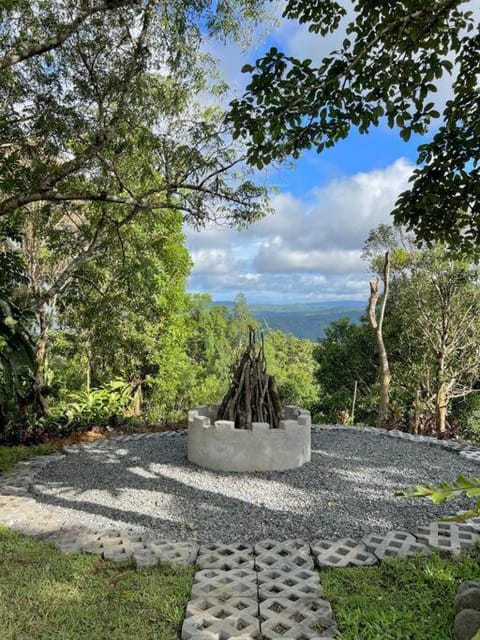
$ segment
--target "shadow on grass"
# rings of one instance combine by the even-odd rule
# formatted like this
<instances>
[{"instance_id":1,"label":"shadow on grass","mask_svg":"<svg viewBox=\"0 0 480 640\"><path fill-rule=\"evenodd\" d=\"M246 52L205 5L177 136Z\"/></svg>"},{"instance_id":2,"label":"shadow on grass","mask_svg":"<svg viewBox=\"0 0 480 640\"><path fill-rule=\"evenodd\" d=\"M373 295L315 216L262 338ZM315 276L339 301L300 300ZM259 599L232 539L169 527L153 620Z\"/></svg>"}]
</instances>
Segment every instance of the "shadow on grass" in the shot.
<instances>
[{"instance_id":1,"label":"shadow on grass","mask_svg":"<svg viewBox=\"0 0 480 640\"><path fill-rule=\"evenodd\" d=\"M62 554L47 544L30 539L0 527L0 572L2 576L0 587L0 615L2 640L81 640L106 637L110 640L126 640L132 638L136 640L177 640L193 578L193 568L177 567L163 567L136 571L132 565L116 565L85 554Z\"/></svg>"}]
</instances>

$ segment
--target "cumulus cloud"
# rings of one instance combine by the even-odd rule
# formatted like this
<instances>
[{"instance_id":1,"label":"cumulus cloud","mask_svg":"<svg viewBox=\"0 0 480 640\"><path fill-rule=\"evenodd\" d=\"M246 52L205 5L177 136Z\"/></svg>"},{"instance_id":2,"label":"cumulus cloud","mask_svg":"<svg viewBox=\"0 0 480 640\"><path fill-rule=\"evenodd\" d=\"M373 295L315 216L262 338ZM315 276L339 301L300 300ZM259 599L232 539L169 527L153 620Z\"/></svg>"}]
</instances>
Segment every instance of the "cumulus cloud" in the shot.
<instances>
[{"instance_id":1,"label":"cumulus cloud","mask_svg":"<svg viewBox=\"0 0 480 640\"><path fill-rule=\"evenodd\" d=\"M229 274L234 268L234 262L231 255L227 250L219 248L206 248L190 252L194 266L192 272L194 274L198 273L203 274Z\"/></svg>"},{"instance_id":2,"label":"cumulus cloud","mask_svg":"<svg viewBox=\"0 0 480 640\"><path fill-rule=\"evenodd\" d=\"M251 300L278 301L284 296L293 301L307 300L356 299L364 298L368 287L368 268L361 259L362 248L369 231L380 224L392 222L389 214L399 193L406 188L413 167L402 158L386 168L335 179L300 198L288 193L278 193L270 201L275 212L242 232L226 228L212 227L200 232L187 231L187 244L191 251L195 267L190 282L190 289L194 291L209 291L216 299L229 299L242 290Z\"/></svg>"}]
</instances>

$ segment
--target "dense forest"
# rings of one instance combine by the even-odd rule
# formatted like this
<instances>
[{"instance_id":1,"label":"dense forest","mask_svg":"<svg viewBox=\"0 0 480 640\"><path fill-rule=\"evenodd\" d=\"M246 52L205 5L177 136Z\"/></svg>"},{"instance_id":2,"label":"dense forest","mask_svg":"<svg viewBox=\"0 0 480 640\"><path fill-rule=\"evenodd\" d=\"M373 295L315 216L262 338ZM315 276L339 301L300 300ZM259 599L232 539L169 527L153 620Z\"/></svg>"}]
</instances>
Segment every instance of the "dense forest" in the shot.
<instances>
[{"instance_id":1,"label":"dense forest","mask_svg":"<svg viewBox=\"0 0 480 640\"><path fill-rule=\"evenodd\" d=\"M419 117L411 115L405 101L413 82L400 82L399 100L384 97L381 79L364 64L359 68L347 40L342 56L354 58L344 73L358 73L337 91L345 110L329 105L339 124L332 129L325 114L302 133L302 111L311 99L303 82L311 78L310 60L302 66L272 50L255 68L248 66L243 71L254 74L243 102L233 102L227 119L221 107L227 87L204 43L241 41L267 18L261 1L155 3L126 1L118 3L2 3L0 113L0 438L7 442L34 440L95 424L114 426L123 422L172 422L183 419L189 406L217 401L227 389L233 367L246 341L249 326L258 326L241 294L231 308L212 304L208 296L189 295L184 287L192 264L185 246L184 224L198 229L217 221L240 229L270 213L266 187L255 182L257 168L314 144L320 151L348 134L350 118L366 131L386 112L390 126L399 126L403 137L427 131L434 114L423 93L415 98ZM371 270L370 298L365 291L365 313L359 324L340 318L326 328L324 337L315 342L263 326L267 361L284 403L297 403L311 410L316 421L378 423L387 428L479 438L480 296L477 267L473 263L474 216L458 214L457 186L471 176L460 168L453 182L442 185L453 194L447 218L439 213L432 224L423 199L402 197L396 217L429 242L428 248L400 226L374 228L365 240L364 257ZM463 97L470 97L471 87L460 84L469 70L467 51L458 81L459 103L445 107L455 133ZM348 110L377 82L370 98L380 103L359 124ZM457 40L438 44L441 53L433 61L433 76L446 68L445 51L461 48ZM452 14L452 34L466 28L469 18L460 12ZM303 90L294 113L285 110L291 88ZM302 17L306 4L287 2L286 17ZM332 60L320 71L331 81L342 76ZM457 253L436 239L445 239L456 229ZM334 29L325 13L316 29ZM431 77L423 65L415 82ZM282 72L290 64L292 76L285 85ZM442 134L422 158L443 142ZM370 34L368 21L355 27ZM352 81L359 96L344 88ZM478 204L472 195L469 206L474 213ZM409 218L408 201L417 215ZM401 67L404 80L412 70ZM331 98L315 94L315 102Z\"/></svg>"}]
</instances>

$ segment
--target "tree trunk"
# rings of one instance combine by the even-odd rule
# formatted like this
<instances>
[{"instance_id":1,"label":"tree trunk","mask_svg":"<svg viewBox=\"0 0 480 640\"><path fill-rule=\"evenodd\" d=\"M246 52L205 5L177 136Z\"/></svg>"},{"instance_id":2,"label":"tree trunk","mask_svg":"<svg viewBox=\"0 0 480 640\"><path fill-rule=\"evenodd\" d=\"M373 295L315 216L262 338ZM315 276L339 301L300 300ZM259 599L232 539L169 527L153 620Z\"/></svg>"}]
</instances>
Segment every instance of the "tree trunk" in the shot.
<instances>
[{"instance_id":1,"label":"tree trunk","mask_svg":"<svg viewBox=\"0 0 480 640\"><path fill-rule=\"evenodd\" d=\"M445 383L441 383L438 389L436 397L435 408L435 412L436 430L438 434L443 434L446 430L446 421L448 401L448 395L446 385Z\"/></svg>"},{"instance_id":2,"label":"tree trunk","mask_svg":"<svg viewBox=\"0 0 480 640\"><path fill-rule=\"evenodd\" d=\"M36 342L33 374L35 386L35 403L41 411L42 415L46 416L50 413L47 400L45 396L45 388L44 371L48 334L50 326L51 314L47 310L47 305L43 302L38 312L39 324L39 335Z\"/></svg>"},{"instance_id":3,"label":"tree trunk","mask_svg":"<svg viewBox=\"0 0 480 640\"><path fill-rule=\"evenodd\" d=\"M380 374L379 378L380 390L380 395L378 411L378 426L381 426L383 422L389 415L389 390L391 378L388 357L383 338L383 325L386 303L388 297L389 285L390 263L389 252L386 251L383 272L383 297L378 320L376 310L379 296L380 282L380 277L370 283L370 295L368 307L368 315L371 326L374 332L380 359Z\"/></svg>"}]
</instances>

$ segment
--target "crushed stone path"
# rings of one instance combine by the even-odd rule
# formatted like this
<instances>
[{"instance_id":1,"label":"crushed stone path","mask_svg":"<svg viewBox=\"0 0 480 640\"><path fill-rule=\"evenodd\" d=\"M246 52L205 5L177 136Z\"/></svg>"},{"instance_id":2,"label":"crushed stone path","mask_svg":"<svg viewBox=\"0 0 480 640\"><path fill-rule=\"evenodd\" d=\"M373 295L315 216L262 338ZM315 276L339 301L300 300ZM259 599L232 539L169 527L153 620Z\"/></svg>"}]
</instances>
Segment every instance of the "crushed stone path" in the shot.
<instances>
[{"instance_id":1,"label":"crushed stone path","mask_svg":"<svg viewBox=\"0 0 480 640\"><path fill-rule=\"evenodd\" d=\"M197 570L181 633L182 640L326 640L334 637L337 632L334 615L329 602L322 597L321 570L326 567L371 566L387 558L429 553L435 549L457 554L463 549L480 542L480 518L473 518L464 523L438 522L418 526L412 531L397 529L381 533L373 532L360 538L320 539L307 541L297 538L285 540L266 538L253 543L200 543L195 540L146 539L129 531L116 530L96 531L62 516L37 501L32 490L36 476L53 460L62 458L62 453L18 463L11 471L0 474L0 522L24 534L51 541L60 551L93 553L113 562L133 561L139 568L167 564L196 565ZM480 466L480 449L458 443L418 437L398 432L381 432L371 428L360 428L370 432L397 438L414 439L423 444L447 449ZM321 427L333 430L352 429L343 427Z\"/></svg>"}]
</instances>

